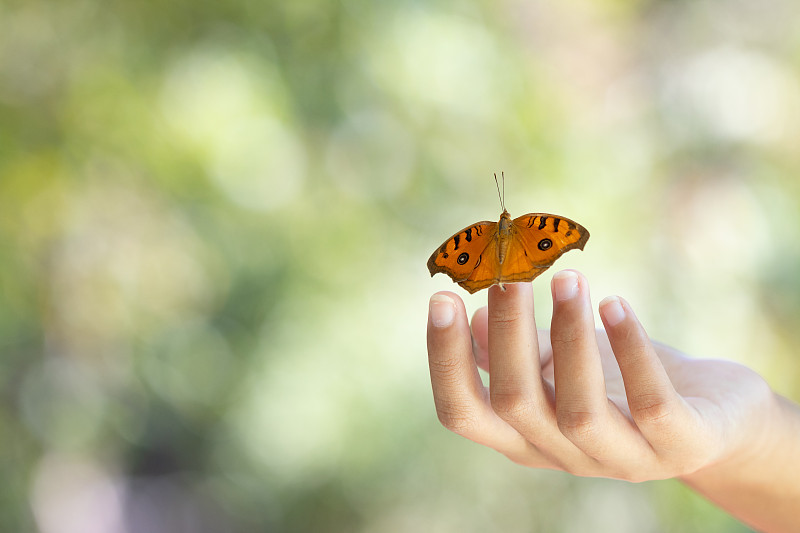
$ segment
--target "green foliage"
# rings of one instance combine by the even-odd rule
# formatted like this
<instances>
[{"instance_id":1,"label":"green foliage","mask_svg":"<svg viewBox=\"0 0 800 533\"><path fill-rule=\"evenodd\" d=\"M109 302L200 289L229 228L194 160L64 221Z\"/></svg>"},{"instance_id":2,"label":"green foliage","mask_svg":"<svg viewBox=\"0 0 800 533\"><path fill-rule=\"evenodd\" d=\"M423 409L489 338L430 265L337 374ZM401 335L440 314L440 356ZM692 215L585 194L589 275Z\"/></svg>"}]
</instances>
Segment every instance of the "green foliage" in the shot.
<instances>
[{"instance_id":1,"label":"green foliage","mask_svg":"<svg viewBox=\"0 0 800 533\"><path fill-rule=\"evenodd\" d=\"M780 392L798 398L800 378L793 360L798 342L798 215L800 43L794 37L798 8L787 0L766 8L708 2L432 2L70 1L0 3L0 354L1 530L63 532L65 516L84 531L587 531L742 531L736 523L673 481L635 486L607 480L575 480L556 472L528 472L439 428L431 403L424 345L425 298L448 281L428 278L424 260L443 238L464 225L499 214L491 173L505 171L508 210L560 212L591 228L592 242L567 260L588 274L595 295L622 293L634 304L652 335L694 354L734 358L759 370ZM549 321L546 282L535 285L541 322ZM474 310L485 296L464 296Z\"/></svg>"}]
</instances>

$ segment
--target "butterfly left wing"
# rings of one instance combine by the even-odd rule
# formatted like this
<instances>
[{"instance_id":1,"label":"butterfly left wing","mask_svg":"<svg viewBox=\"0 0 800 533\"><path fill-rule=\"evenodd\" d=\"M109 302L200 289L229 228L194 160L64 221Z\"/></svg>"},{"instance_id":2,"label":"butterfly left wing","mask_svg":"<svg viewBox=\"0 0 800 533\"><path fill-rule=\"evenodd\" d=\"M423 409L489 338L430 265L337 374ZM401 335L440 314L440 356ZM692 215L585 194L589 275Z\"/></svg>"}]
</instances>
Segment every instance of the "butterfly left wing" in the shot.
<instances>
[{"instance_id":1,"label":"butterfly left wing","mask_svg":"<svg viewBox=\"0 0 800 533\"><path fill-rule=\"evenodd\" d=\"M514 219L512 223L512 236L503 266L500 282L515 282L530 281L546 270L564 253L573 249L583 249L589 237L589 232L584 227L569 219L549 214L539 213L530 213Z\"/></svg>"},{"instance_id":2,"label":"butterfly left wing","mask_svg":"<svg viewBox=\"0 0 800 533\"><path fill-rule=\"evenodd\" d=\"M499 271L496 264L497 228L497 222L482 221L474 224L453 235L442 244L430 257L427 264L431 276L440 272L446 274L471 293L497 282Z\"/></svg>"}]
</instances>

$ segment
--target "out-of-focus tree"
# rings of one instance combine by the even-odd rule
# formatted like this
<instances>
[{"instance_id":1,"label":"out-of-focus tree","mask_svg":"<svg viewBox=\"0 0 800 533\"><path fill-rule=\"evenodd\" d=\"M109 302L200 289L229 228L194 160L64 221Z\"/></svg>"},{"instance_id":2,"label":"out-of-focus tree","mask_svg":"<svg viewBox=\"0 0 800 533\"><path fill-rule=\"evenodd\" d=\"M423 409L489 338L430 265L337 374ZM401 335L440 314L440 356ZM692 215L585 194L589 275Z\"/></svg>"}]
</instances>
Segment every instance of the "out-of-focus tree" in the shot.
<instances>
[{"instance_id":1,"label":"out-of-focus tree","mask_svg":"<svg viewBox=\"0 0 800 533\"><path fill-rule=\"evenodd\" d=\"M633 302L653 335L697 355L730 357L758 369L780 392L797 398L800 302L799 183L800 9L790 0L761 5L742 2L522 2L221 1L7 1L0 4L0 387L4 400L0 408L0 530L52 533L161 531L741 531L742 527L673 481L634 486L611 481L573 479L561 473L526 471L439 428L431 404L424 349L426 295L450 283L427 277L424 260L445 235L477 219L498 216L491 173L505 171L508 210L561 212L589 227L593 241L568 261L588 274L596 294L621 293ZM535 283L539 318L548 323L547 282ZM464 298L473 309L483 301L480 294Z\"/></svg>"}]
</instances>

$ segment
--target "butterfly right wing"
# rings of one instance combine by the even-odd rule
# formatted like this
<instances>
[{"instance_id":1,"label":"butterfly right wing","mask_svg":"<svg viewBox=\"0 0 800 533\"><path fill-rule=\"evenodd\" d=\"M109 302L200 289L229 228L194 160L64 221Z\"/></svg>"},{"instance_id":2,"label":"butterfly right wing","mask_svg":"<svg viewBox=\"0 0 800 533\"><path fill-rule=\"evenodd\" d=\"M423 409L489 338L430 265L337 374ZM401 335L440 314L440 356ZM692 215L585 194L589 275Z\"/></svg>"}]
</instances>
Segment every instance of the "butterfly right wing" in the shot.
<instances>
[{"instance_id":1,"label":"butterfly right wing","mask_svg":"<svg viewBox=\"0 0 800 533\"><path fill-rule=\"evenodd\" d=\"M516 282L531 281L550 267L564 253L573 249L583 249L589 237L589 232L582 226L567 218L543 213L530 213L514 219L512 224L513 236L510 242L503 267L502 282Z\"/></svg>"}]
</instances>

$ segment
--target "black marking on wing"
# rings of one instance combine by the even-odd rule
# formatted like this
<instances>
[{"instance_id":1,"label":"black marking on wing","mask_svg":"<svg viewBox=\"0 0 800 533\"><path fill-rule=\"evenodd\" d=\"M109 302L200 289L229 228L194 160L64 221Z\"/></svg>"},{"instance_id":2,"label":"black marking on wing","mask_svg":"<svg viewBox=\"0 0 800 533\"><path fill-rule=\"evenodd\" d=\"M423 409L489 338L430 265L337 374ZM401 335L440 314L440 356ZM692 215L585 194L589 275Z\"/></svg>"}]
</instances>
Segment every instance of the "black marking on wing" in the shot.
<instances>
[{"instance_id":1,"label":"black marking on wing","mask_svg":"<svg viewBox=\"0 0 800 533\"><path fill-rule=\"evenodd\" d=\"M457 250L459 246L460 239L460 235L455 235L453 239L454 241L454 250Z\"/></svg>"},{"instance_id":2,"label":"black marking on wing","mask_svg":"<svg viewBox=\"0 0 800 533\"><path fill-rule=\"evenodd\" d=\"M540 230L544 229L546 222L546 221L548 217L544 216L542 216L540 220L540 222L538 228Z\"/></svg>"},{"instance_id":3,"label":"black marking on wing","mask_svg":"<svg viewBox=\"0 0 800 533\"><path fill-rule=\"evenodd\" d=\"M465 237L467 242L471 242L472 238L472 228L468 228L465 232Z\"/></svg>"},{"instance_id":4,"label":"black marking on wing","mask_svg":"<svg viewBox=\"0 0 800 533\"><path fill-rule=\"evenodd\" d=\"M536 218L537 217L531 217L526 227L528 228L532 227L535 222Z\"/></svg>"},{"instance_id":5,"label":"black marking on wing","mask_svg":"<svg viewBox=\"0 0 800 533\"><path fill-rule=\"evenodd\" d=\"M477 235L480 236L482 235L482 228L479 224L478 226L474 226L474 228L476 232Z\"/></svg>"},{"instance_id":6,"label":"black marking on wing","mask_svg":"<svg viewBox=\"0 0 800 533\"><path fill-rule=\"evenodd\" d=\"M554 224L553 222L555 232L558 232L558 228L561 221L561 219L559 218L554 218Z\"/></svg>"}]
</instances>

